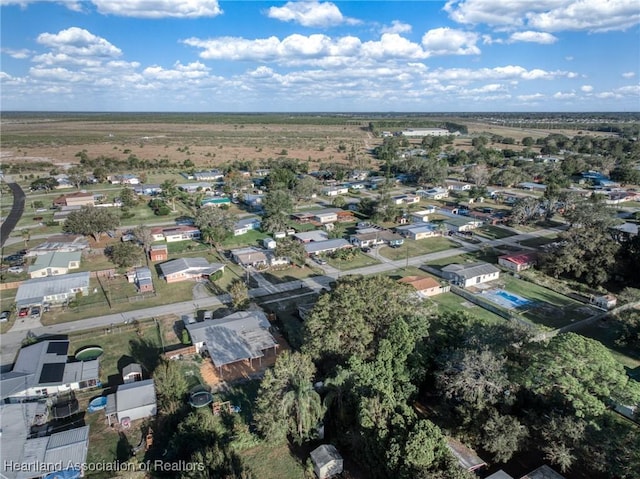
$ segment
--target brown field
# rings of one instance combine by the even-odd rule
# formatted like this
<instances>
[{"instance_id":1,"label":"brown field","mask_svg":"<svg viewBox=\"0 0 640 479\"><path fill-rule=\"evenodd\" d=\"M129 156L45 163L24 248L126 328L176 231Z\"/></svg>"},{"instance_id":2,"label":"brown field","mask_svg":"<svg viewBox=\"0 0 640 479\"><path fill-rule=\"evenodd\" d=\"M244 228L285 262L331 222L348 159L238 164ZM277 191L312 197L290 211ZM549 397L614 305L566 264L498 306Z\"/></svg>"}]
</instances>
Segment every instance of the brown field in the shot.
<instances>
[{"instance_id":1,"label":"brown field","mask_svg":"<svg viewBox=\"0 0 640 479\"><path fill-rule=\"evenodd\" d=\"M199 167L210 167L237 160L252 160L258 165L265 160L282 156L309 161L314 164L346 161L347 153L354 147L359 161L368 164L371 158L370 151L379 142L357 125L257 124L217 124L151 123L91 121L71 121L62 120L47 122L39 121L3 122L2 162L19 161L49 161L55 164L79 163L79 158L75 155L85 149L90 159L104 155L124 160L132 154L142 159L165 159L179 163L189 159ZM338 152L340 141L347 145L347 152Z\"/></svg>"}]
</instances>

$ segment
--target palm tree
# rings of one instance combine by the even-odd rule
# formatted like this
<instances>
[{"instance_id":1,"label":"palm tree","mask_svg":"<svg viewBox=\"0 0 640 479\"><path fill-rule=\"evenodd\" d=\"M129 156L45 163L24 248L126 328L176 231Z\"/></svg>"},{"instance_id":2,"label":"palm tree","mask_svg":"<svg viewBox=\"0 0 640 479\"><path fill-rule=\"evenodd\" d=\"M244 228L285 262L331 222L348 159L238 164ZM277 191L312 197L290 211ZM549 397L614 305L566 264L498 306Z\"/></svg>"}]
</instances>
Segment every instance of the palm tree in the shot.
<instances>
[{"instance_id":1,"label":"palm tree","mask_svg":"<svg viewBox=\"0 0 640 479\"><path fill-rule=\"evenodd\" d=\"M28 247L28 243L30 239L30 233L29 229L23 229L21 232L21 234L23 238L24 241L25 249Z\"/></svg>"},{"instance_id":2,"label":"palm tree","mask_svg":"<svg viewBox=\"0 0 640 479\"><path fill-rule=\"evenodd\" d=\"M172 210L175 214L176 210L175 205L175 199L178 195L178 189L176 185L176 180L172 179L163 182L161 186L162 193L160 194L167 200L171 201L172 205Z\"/></svg>"},{"instance_id":3,"label":"palm tree","mask_svg":"<svg viewBox=\"0 0 640 479\"><path fill-rule=\"evenodd\" d=\"M297 435L296 440L301 442L308 438L312 429L317 425L324 412L324 408L319 394L313 388L312 383L296 375L290 380L290 389L283 395L281 404L285 416L292 416L295 423Z\"/></svg>"}]
</instances>

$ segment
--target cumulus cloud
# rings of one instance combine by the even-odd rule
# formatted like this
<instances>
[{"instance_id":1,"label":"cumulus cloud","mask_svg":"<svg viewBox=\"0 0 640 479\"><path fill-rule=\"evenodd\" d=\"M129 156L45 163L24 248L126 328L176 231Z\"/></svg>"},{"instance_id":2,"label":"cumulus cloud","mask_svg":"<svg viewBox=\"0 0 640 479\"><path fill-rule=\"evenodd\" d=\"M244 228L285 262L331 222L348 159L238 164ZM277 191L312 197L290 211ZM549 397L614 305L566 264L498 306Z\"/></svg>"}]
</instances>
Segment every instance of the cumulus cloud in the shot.
<instances>
[{"instance_id":1,"label":"cumulus cloud","mask_svg":"<svg viewBox=\"0 0 640 479\"><path fill-rule=\"evenodd\" d=\"M16 50L8 48L2 48L0 51L1 52L15 59L28 59L31 54L31 52L27 49L22 49Z\"/></svg>"},{"instance_id":2,"label":"cumulus cloud","mask_svg":"<svg viewBox=\"0 0 640 479\"><path fill-rule=\"evenodd\" d=\"M177 61L171 69L167 69L156 65L148 67L143 70L143 75L149 79L160 80L166 80L177 81L198 79L206 77L210 69L200 62L195 62L184 65Z\"/></svg>"},{"instance_id":3,"label":"cumulus cloud","mask_svg":"<svg viewBox=\"0 0 640 479\"><path fill-rule=\"evenodd\" d=\"M509 40L510 43L517 42L529 42L543 44L553 44L559 39L553 35L549 33L544 32L528 31L523 31L521 32L516 32L510 35Z\"/></svg>"},{"instance_id":4,"label":"cumulus cloud","mask_svg":"<svg viewBox=\"0 0 640 479\"><path fill-rule=\"evenodd\" d=\"M538 0L534 2L524 1L484 0L449 0L444 7L454 21L464 24L485 24L505 28L519 28L524 26L547 32L570 30L581 30L598 32L616 30L625 30L640 23L640 11L637 5L637 0Z\"/></svg>"},{"instance_id":5,"label":"cumulus cloud","mask_svg":"<svg viewBox=\"0 0 640 479\"><path fill-rule=\"evenodd\" d=\"M632 71L628 72L626 72L622 73L622 77L625 78L632 78L636 76L636 73Z\"/></svg>"},{"instance_id":6,"label":"cumulus cloud","mask_svg":"<svg viewBox=\"0 0 640 479\"><path fill-rule=\"evenodd\" d=\"M582 92L589 93L593 91L593 86L589 85L584 85L580 88Z\"/></svg>"},{"instance_id":7,"label":"cumulus cloud","mask_svg":"<svg viewBox=\"0 0 640 479\"><path fill-rule=\"evenodd\" d=\"M566 100L575 98L576 96L575 92L556 92L553 96L554 99L561 100Z\"/></svg>"},{"instance_id":8,"label":"cumulus cloud","mask_svg":"<svg viewBox=\"0 0 640 479\"><path fill-rule=\"evenodd\" d=\"M59 53L74 56L113 57L117 57L122 54L121 50L113 45L105 39L94 35L87 30L76 27L72 27L54 34L50 33L42 33L37 38L38 43L46 46Z\"/></svg>"},{"instance_id":9,"label":"cumulus cloud","mask_svg":"<svg viewBox=\"0 0 640 479\"><path fill-rule=\"evenodd\" d=\"M404 23L398 20L394 20L390 26L385 26L381 28L381 33L395 33L399 34L404 33L410 33L412 30L412 26L406 23Z\"/></svg>"},{"instance_id":10,"label":"cumulus cloud","mask_svg":"<svg viewBox=\"0 0 640 479\"><path fill-rule=\"evenodd\" d=\"M437 55L445 55L449 54L458 55L475 55L480 54L480 50L476 45L479 36L476 33L463 31L444 27L430 30L425 33L422 38L422 45L430 54Z\"/></svg>"},{"instance_id":11,"label":"cumulus cloud","mask_svg":"<svg viewBox=\"0 0 640 479\"><path fill-rule=\"evenodd\" d=\"M92 0L99 13L106 15L111 15L128 17L158 19L161 18L187 18L214 17L224 13L220 7L218 0L185 0L181 1L173 0L129 0L125 1L107 0Z\"/></svg>"},{"instance_id":12,"label":"cumulus cloud","mask_svg":"<svg viewBox=\"0 0 640 479\"><path fill-rule=\"evenodd\" d=\"M546 96L540 93L537 93L533 94L517 95L517 99L523 102L535 102L544 98Z\"/></svg>"},{"instance_id":13,"label":"cumulus cloud","mask_svg":"<svg viewBox=\"0 0 640 479\"><path fill-rule=\"evenodd\" d=\"M360 22L355 19L344 17L338 7L334 4L330 2L320 2L316 0L309 1L287 2L283 7L270 7L266 15L271 18L286 22L293 22L306 27L323 28L345 24L356 24Z\"/></svg>"}]
</instances>

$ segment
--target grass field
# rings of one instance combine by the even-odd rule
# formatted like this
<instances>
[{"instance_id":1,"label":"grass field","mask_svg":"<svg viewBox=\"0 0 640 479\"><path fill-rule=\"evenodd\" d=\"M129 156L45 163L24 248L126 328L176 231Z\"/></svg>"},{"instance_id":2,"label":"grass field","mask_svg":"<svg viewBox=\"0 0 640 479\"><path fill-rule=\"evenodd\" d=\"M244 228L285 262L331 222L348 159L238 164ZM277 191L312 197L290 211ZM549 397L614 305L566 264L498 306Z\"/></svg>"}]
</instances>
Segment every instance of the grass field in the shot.
<instances>
[{"instance_id":1,"label":"grass field","mask_svg":"<svg viewBox=\"0 0 640 479\"><path fill-rule=\"evenodd\" d=\"M517 234L507 229L496 226L490 225L485 225L473 231L474 233L488 238L495 239L501 239L509 237L516 235Z\"/></svg>"},{"instance_id":2,"label":"grass field","mask_svg":"<svg viewBox=\"0 0 640 479\"><path fill-rule=\"evenodd\" d=\"M453 293L449 292L431 297L430 300L431 300L438 305L439 311L444 312L465 312L472 316L480 319L489 323L498 323L505 322L505 319L491 312L469 302L465 299Z\"/></svg>"},{"instance_id":3,"label":"grass field","mask_svg":"<svg viewBox=\"0 0 640 479\"><path fill-rule=\"evenodd\" d=\"M546 245L557 241L557 235L551 235L549 236L544 236L527 239L520 241L519 243L524 246L533 247L538 247Z\"/></svg>"},{"instance_id":4,"label":"grass field","mask_svg":"<svg viewBox=\"0 0 640 479\"><path fill-rule=\"evenodd\" d=\"M329 265L341 271L347 271L363 267L374 265L380 263L380 261L370 256L359 251L356 251L355 256L352 260L347 261L334 258L327 256L324 257Z\"/></svg>"},{"instance_id":5,"label":"grass field","mask_svg":"<svg viewBox=\"0 0 640 479\"><path fill-rule=\"evenodd\" d=\"M435 237L415 241L413 240L405 240L404 244L396 248L392 248L387 246L381 246L379 249L379 254L391 260L401 260L410 257L420 256L453 248L459 248L459 244L443 237Z\"/></svg>"}]
</instances>

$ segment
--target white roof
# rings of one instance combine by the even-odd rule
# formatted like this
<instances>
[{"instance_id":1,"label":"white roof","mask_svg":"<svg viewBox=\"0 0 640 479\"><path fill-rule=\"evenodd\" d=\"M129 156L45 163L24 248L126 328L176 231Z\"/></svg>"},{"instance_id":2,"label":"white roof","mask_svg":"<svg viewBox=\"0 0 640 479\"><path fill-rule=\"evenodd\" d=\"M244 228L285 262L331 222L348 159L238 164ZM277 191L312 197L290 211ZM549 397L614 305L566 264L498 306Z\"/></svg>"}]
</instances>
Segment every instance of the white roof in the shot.
<instances>
[{"instance_id":1,"label":"white roof","mask_svg":"<svg viewBox=\"0 0 640 479\"><path fill-rule=\"evenodd\" d=\"M25 281L19 286L15 300L18 306L22 304L29 304L42 302L45 296L61 294L67 294L79 288L85 289L89 287L90 277L89 271L57 276L33 279Z\"/></svg>"},{"instance_id":2,"label":"white roof","mask_svg":"<svg viewBox=\"0 0 640 479\"><path fill-rule=\"evenodd\" d=\"M324 466L334 461L338 460L342 460L342 457L334 446L330 444L324 444L311 451L310 455L311 459L315 466L321 469Z\"/></svg>"},{"instance_id":3,"label":"white roof","mask_svg":"<svg viewBox=\"0 0 640 479\"><path fill-rule=\"evenodd\" d=\"M129 410L145 406L156 404L156 393L153 378L147 380L135 382L118 386L115 396L116 406L118 414L124 413Z\"/></svg>"}]
</instances>

